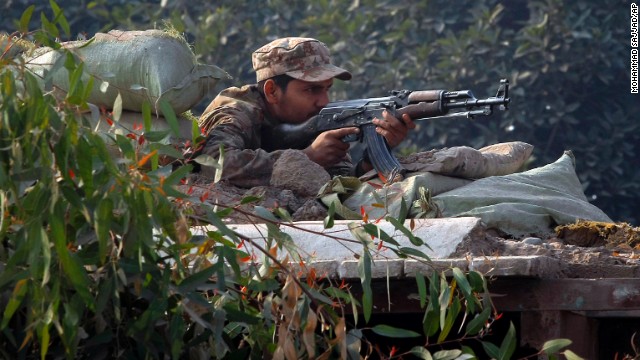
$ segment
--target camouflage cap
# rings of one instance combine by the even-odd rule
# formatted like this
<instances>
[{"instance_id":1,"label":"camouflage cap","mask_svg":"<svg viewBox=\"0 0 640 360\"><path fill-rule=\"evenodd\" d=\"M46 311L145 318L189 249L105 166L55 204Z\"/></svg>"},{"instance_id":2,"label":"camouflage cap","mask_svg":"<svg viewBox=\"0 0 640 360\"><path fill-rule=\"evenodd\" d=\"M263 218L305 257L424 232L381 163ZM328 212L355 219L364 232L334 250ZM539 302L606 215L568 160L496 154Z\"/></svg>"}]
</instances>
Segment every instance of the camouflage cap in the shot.
<instances>
[{"instance_id":1,"label":"camouflage cap","mask_svg":"<svg viewBox=\"0 0 640 360\"><path fill-rule=\"evenodd\" d=\"M285 74L299 80L315 82L327 80L335 77L341 80L349 80L353 76L348 71L332 64L328 48L325 44L313 38L288 37L275 40L255 51L252 56L252 61L258 82L279 75Z\"/></svg>"}]
</instances>

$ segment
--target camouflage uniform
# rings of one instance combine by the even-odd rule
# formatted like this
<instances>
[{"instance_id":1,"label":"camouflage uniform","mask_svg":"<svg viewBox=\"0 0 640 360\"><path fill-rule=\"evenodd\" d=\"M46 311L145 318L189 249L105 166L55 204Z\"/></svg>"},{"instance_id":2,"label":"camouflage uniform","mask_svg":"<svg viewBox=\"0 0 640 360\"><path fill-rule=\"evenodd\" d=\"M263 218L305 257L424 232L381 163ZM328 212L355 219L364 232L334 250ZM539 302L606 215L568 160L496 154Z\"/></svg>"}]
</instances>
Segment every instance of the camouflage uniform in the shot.
<instances>
[{"instance_id":1,"label":"camouflage uniform","mask_svg":"<svg viewBox=\"0 0 640 360\"><path fill-rule=\"evenodd\" d=\"M208 136L202 153L218 158L220 145L224 146L224 164L222 178L237 186L246 187L269 185L274 163L285 149L274 144L274 149L264 149L263 145L274 141L265 141L262 137L265 129L281 124L278 120L267 118L266 103L256 84L239 88L235 87L223 90L210 104L201 116L198 124ZM278 75L285 74L304 81L323 81L333 77L344 80L351 79L351 73L332 64L328 50L325 45L314 39L304 38L283 38L266 45L254 52L252 59L258 82ZM332 175L355 175L350 159L326 170ZM204 165L200 171L206 176L213 176L215 169Z\"/></svg>"}]
</instances>

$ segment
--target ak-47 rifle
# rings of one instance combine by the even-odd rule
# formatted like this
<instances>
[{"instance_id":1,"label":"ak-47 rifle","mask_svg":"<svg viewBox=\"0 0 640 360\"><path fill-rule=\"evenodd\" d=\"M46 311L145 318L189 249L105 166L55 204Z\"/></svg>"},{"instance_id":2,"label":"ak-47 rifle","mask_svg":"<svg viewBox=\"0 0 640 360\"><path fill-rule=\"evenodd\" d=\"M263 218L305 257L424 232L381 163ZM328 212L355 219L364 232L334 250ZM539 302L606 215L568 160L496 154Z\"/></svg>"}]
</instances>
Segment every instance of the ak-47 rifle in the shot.
<instances>
[{"instance_id":1,"label":"ak-47 rifle","mask_svg":"<svg viewBox=\"0 0 640 360\"><path fill-rule=\"evenodd\" d=\"M300 124L282 124L272 129L268 136L282 146L301 149L309 145L320 133L330 130L348 127L358 127L362 130L357 135L345 137L344 141L361 141L365 144L368 158L384 182L392 182L401 179L405 171L403 167L392 154L383 136L377 133L372 122L374 118L382 119L382 113L385 109L398 118L407 113L414 121L464 117L470 119L480 116L492 115L494 106L498 106L500 110L507 110L510 101L508 80L502 79L495 97L477 99L470 90L453 91L437 90L426 90L414 91L404 90L391 92L391 96L343 101L330 103L319 112L319 114Z\"/></svg>"}]
</instances>

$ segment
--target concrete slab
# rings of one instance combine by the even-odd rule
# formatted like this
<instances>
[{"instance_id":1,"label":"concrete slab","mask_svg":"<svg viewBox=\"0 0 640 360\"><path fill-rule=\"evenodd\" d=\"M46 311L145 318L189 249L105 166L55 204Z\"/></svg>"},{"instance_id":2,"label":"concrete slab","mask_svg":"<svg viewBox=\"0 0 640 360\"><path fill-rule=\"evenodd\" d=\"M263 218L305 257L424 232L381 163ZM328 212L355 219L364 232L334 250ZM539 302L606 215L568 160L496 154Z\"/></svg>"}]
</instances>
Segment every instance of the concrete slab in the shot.
<instances>
[{"instance_id":1,"label":"concrete slab","mask_svg":"<svg viewBox=\"0 0 640 360\"><path fill-rule=\"evenodd\" d=\"M329 276L345 278L358 278L358 260L363 252L363 244L350 232L350 227L363 225L356 221L336 221L332 228L326 229L321 221L309 221L281 225L281 230L288 234L299 249L300 255L307 265L313 264L316 273L323 273ZM423 240L426 245L419 246L413 245L409 239L390 222L381 221L375 225L404 247L414 248L420 250L432 259L440 259L449 257L469 244L474 238L483 234L484 228L479 218L470 217L431 219L413 219L412 234ZM404 259L400 259L397 254L386 246L394 247L394 245L384 243L379 247L379 239L374 239L368 244L374 263L372 267L372 277L377 278L389 276L396 277L404 275ZM227 226L259 246L264 246L268 232L266 224L237 224ZM256 254L256 258L260 258L259 252L255 251L249 242L245 242L246 251ZM193 228L194 232L214 230L213 227ZM411 229L411 221L407 220L404 225ZM277 256L282 259L287 255L283 252Z\"/></svg>"}]
</instances>

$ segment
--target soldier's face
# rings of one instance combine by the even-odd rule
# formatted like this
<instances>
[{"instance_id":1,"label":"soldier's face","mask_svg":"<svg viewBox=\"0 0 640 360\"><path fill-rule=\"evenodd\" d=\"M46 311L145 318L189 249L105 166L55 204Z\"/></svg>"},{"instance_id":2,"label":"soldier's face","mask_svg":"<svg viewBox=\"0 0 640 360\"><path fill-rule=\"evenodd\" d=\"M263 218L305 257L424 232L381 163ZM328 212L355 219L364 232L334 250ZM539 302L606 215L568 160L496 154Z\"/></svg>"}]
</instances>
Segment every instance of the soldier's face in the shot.
<instances>
[{"instance_id":1,"label":"soldier's face","mask_svg":"<svg viewBox=\"0 0 640 360\"><path fill-rule=\"evenodd\" d=\"M290 81L285 91L281 93L274 107L276 108L276 114L281 122L296 124L301 123L313 116L318 114L320 110L329 103L329 98L328 94L329 90L333 84L333 79L319 82L309 82L295 79Z\"/></svg>"}]
</instances>

